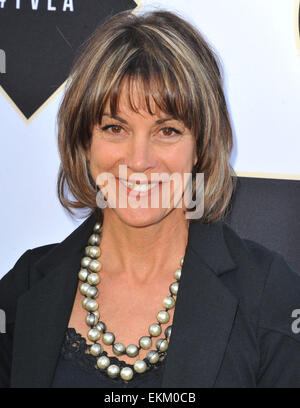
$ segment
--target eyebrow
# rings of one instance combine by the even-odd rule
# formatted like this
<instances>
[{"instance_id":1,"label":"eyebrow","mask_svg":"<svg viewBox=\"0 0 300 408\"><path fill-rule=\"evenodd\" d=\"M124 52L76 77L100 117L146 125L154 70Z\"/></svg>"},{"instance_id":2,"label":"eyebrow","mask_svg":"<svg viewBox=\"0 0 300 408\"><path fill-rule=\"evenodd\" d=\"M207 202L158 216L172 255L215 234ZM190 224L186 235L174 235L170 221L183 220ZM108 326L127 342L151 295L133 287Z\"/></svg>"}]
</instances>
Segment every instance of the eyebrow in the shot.
<instances>
[{"instance_id":1,"label":"eyebrow","mask_svg":"<svg viewBox=\"0 0 300 408\"><path fill-rule=\"evenodd\" d=\"M119 116L115 115L113 116L107 113L103 113L103 116L107 116L111 118L119 120L121 123L128 124L128 122L124 119ZM173 117L170 116L162 119L158 119L155 123L157 124L161 124L169 120L177 120Z\"/></svg>"}]
</instances>

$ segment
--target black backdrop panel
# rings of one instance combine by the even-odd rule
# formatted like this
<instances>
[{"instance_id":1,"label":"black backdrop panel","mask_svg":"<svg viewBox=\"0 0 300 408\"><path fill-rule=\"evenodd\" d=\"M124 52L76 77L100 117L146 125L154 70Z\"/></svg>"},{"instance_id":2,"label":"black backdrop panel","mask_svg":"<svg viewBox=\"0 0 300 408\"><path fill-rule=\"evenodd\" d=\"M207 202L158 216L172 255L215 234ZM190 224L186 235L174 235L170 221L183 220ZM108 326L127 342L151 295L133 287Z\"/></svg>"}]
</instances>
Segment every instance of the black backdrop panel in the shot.
<instances>
[{"instance_id":1,"label":"black backdrop panel","mask_svg":"<svg viewBox=\"0 0 300 408\"><path fill-rule=\"evenodd\" d=\"M250 239L258 242L273 250L277 251L283 255L290 266L300 273L300 181L267 179L239 177L238 179L237 188L232 201L232 210L228 218L228 223L241 237Z\"/></svg>"},{"instance_id":2,"label":"black backdrop panel","mask_svg":"<svg viewBox=\"0 0 300 408\"><path fill-rule=\"evenodd\" d=\"M53 0L49 3L54 10L48 9L48 0L19 0L20 8L16 8L19 3L15 0L6 0L2 9L0 6L0 49L4 49L6 56L6 73L0 75L0 79L2 87L23 113L27 119L47 100L66 79L70 70L77 49L92 33L105 17L127 9L134 9L137 5L133 0L75 0L71 1L61 0ZM74 11L70 8L68 4L73 6Z\"/></svg>"}]
</instances>

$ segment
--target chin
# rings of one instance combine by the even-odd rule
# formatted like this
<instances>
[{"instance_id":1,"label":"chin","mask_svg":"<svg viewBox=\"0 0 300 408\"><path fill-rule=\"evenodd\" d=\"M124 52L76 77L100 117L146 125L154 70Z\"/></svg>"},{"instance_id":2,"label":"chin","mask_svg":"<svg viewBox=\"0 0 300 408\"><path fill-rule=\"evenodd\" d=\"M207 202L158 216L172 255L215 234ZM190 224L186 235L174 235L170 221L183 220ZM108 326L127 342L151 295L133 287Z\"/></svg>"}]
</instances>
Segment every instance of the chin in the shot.
<instances>
[{"instance_id":1,"label":"chin","mask_svg":"<svg viewBox=\"0 0 300 408\"><path fill-rule=\"evenodd\" d=\"M128 209L130 208L122 209L113 209L122 222L133 227L144 227L158 223L163 220L163 219L168 213L168 209L162 208L152 209L146 208Z\"/></svg>"}]
</instances>

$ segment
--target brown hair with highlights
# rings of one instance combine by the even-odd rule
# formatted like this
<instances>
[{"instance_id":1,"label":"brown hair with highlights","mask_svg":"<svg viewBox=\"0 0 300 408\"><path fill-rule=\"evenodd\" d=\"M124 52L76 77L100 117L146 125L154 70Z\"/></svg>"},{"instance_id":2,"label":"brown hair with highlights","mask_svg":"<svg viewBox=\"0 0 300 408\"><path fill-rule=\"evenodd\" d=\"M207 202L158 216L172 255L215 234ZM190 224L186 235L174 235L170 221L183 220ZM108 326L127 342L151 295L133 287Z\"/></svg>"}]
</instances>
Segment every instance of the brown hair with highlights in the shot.
<instances>
[{"instance_id":1,"label":"brown hair with highlights","mask_svg":"<svg viewBox=\"0 0 300 408\"><path fill-rule=\"evenodd\" d=\"M232 130L222 84L220 65L214 53L197 29L183 18L172 12L160 10L137 15L129 11L121 12L106 20L82 46L68 79L65 93L58 114L58 144L61 161L58 175L57 186L58 197L62 205L73 215L71 208L89 208L91 213L97 208L96 199L97 188L90 174L86 156L86 152L90 145L93 126L101 122L105 103L109 103L112 116L116 114L118 105L119 91L125 80L129 81L138 80L143 86L144 103L151 114L149 98L153 98L159 109L184 123L195 134L198 160L192 171L194 177L195 173L204 173L205 186L204 191L204 213L199 222L212 222L223 218L233 192L235 181L235 176L229 162L232 145ZM76 200L71 200L68 196L68 189ZM130 99L132 109L136 109ZM193 188L193 198L195 198L195 188Z\"/></svg>"}]
</instances>

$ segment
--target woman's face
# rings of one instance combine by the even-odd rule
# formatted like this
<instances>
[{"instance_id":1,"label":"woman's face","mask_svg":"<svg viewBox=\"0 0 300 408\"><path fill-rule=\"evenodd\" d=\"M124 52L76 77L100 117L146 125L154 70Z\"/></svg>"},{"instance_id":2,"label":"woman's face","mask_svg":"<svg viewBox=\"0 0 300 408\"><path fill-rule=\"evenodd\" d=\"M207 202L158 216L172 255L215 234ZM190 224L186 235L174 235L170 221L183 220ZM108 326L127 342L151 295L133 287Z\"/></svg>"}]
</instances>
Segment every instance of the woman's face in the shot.
<instances>
[{"instance_id":1,"label":"woman's face","mask_svg":"<svg viewBox=\"0 0 300 408\"><path fill-rule=\"evenodd\" d=\"M92 134L91 146L87 156L90 162L90 170L94 180L102 190L105 197L110 203L114 203L115 208L105 208L103 213L113 211L125 223L132 226L146 226L159 222L172 211L180 211L183 215L184 205L183 199L181 208L175 208L173 197L174 197L174 182L154 183L154 187L146 191L154 173L165 173L169 176L178 172L184 186L184 173L190 173L197 159L195 140L189 129L182 122L170 117L158 109L151 99L151 109L155 109L155 115L150 114L138 103L139 90L135 84L132 91L132 97L135 103L140 109L137 113L130 109L126 93L128 88L123 86L121 91L117 116L111 117L108 103L105 108L102 122L94 127ZM139 175L145 176L141 183L148 182L143 186L143 192L128 187L124 181L132 179L136 181ZM97 177L105 172L111 174L116 186L115 190L111 188L104 182L99 183ZM127 173L119 173L119 165L124 165ZM180 188L182 198L183 188L177 182L177 193ZM164 193L170 188L169 194ZM106 190L102 188L106 185Z\"/></svg>"}]
</instances>

